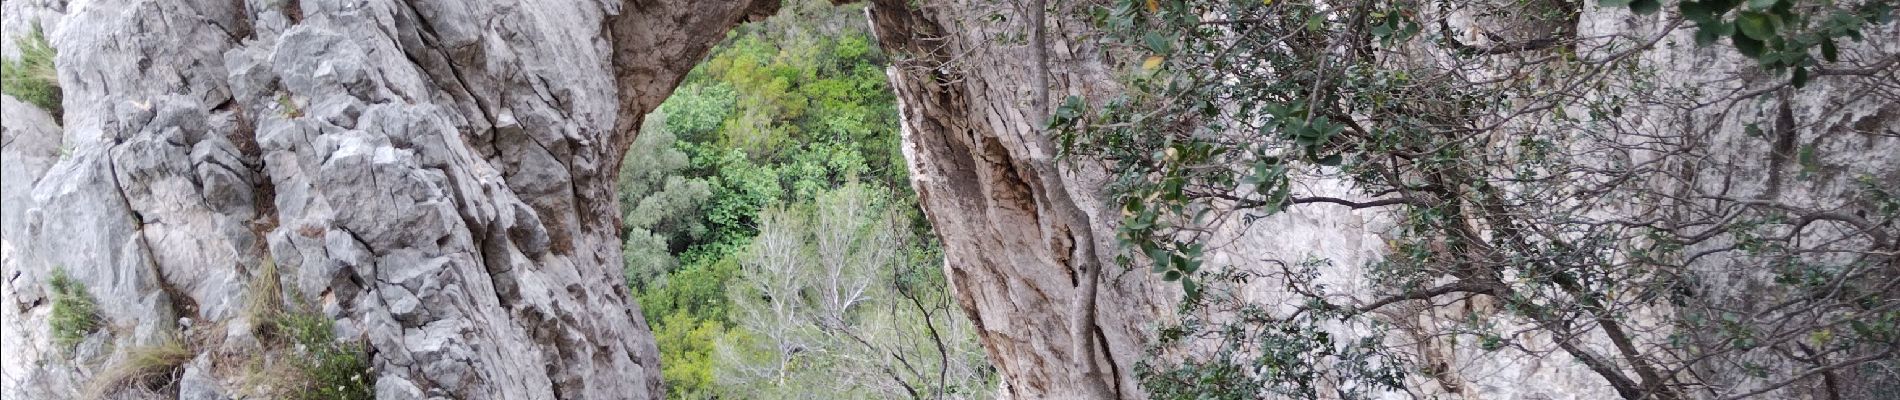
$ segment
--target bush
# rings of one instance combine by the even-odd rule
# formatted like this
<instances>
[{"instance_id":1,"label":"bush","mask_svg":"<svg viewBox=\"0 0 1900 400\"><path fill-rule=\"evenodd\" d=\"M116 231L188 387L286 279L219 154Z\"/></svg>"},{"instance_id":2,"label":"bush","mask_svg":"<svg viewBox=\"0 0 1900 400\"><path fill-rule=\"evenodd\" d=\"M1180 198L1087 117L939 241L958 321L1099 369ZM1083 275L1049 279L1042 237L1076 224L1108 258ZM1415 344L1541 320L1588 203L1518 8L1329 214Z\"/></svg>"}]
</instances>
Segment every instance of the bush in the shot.
<instances>
[{"instance_id":1,"label":"bush","mask_svg":"<svg viewBox=\"0 0 1900 400\"><path fill-rule=\"evenodd\" d=\"M49 321L54 342L61 348L69 350L73 348L89 334L100 328L102 324L98 315L97 305L83 284L73 280L62 268L55 268L49 282L51 290L52 312Z\"/></svg>"},{"instance_id":2,"label":"bush","mask_svg":"<svg viewBox=\"0 0 1900 400\"><path fill-rule=\"evenodd\" d=\"M696 318L684 309L655 320L653 333L660 351L663 381L666 385L668 398L683 399L717 398L720 389L714 380L714 352L721 337L728 334L721 322Z\"/></svg>"},{"instance_id":3,"label":"bush","mask_svg":"<svg viewBox=\"0 0 1900 400\"><path fill-rule=\"evenodd\" d=\"M61 115L61 92L58 86L57 73L54 64L56 52L47 41L40 26L35 24L26 37L15 38L19 53L19 59L0 62L0 93L11 95L17 99L38 106L56 117Z\"/></svg>"},{"instance_id":4,"label":"bush","mask_svg":"<svg viewBox=\"0 0 1900 400\"><path fill-rule=\"evenodd\" d=\"M294 344L294 352L289 360L301 376L301 385L290 385L296 392L290 394L290 398L306 400L335 400L374 399L373 388L374 377L364 350L359 344L337 342L333 332L333 321L321 314L297 312L279 315L274 326Z\"/></svg>"},{"instance_id":5,"label":"bush","mask_svg":"<svg viewBox=\"0 0 1900 400\"><path fill-rule=\"evenodd\" d=\"M255 357L251 372L253 381L247 385L260 397L308 400L340 400L373 399L374 373L362 344L339 342L334 333L334 321L319 312L305 310L301 307L287 307L284 303L284 287L280 284L277 266L268 260L261 265L248 290L246 314L257 324L256 331L269 353Z\"/></svg>"}]
</instances>

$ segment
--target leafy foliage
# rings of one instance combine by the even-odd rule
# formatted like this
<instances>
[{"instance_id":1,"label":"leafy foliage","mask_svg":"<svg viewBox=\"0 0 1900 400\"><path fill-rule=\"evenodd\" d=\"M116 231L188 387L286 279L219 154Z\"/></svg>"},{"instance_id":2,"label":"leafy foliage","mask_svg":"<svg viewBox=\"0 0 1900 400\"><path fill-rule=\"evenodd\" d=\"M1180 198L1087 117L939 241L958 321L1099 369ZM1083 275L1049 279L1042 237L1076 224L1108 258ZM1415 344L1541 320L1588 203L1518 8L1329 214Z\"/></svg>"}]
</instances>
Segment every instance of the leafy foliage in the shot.
<instances>
[{"instance_id":1,"label":"leafy foliage","mask_svg":"<svg viewBox=\"0 0 1900 400\"><path fill-rule=\"evenodd\" d=\"M620 207L623 214L624 259L628 278L636 290L662 284L666 273L679 267L674 254L709 235L708 223L700 215L700 208L713 196L712 185L706 180L681 175L690 165L689 155L675 146L676 140L671 131L657 125L667 118L656 113L657 118L650 118L623 162L618 179L619 188L624 192L642 194L638 196L622 196Z\"/></svg>"},{"instance_id":2,"label":"leafy foliage","mask_svg":"<svg viewBox=\"0 0 1900 400\"><path fill-rule=\"evenodd\" d=\"M717 344L729 334L722 324L716 321L699 319L685 310L674 312L654 325L656 342L660 350L663 380L668 384L668 396L672 398L712 398L718 395L714 381L714 364L713 353Z\"/></svg>"},{"instance_id":3,"label":"leafy foliage","mask_svg":"<svg viewBox=\"0 0 1900 400\"><path fill-rule=\"evenodd\" d=\"M776 360L784 353L758 345L771 338L747 313L751 298L738 293L766 278L745 268L768 218L787 218L784 209L812 210L812 199L835 197L848 186L853 193L878 193L862 212L895 215L898 222L879 228L899 230L910 239L879 248L859 247L843 253L875 250L903 254L907 261L877 267L922 266L936 245L918 234L925 225L914 209L899 143L894 94L885 86L884 59L865 31L861 5L834 6L818 1L788 2L774 18L740 27L716 49L648 119L621 170L620 181L627 276L657 337L670 398L794 396L803 391L851 396L885 393L892 381L880 372L869 379L859 372L891 360L848 363L807 353L786 371L798 374L798 379L736 379L749 364L735 360ZM890 297L905 293L935 300L922 312L906 308L890 310L904 317L857 329L868 338L884 338L894 331L938 327L947 341L970 340L968 331L947 332L960 315L937 310L948 305L942 284L876 292L876 304L897 305ZM880 357L938 352L936 348L896 347L875 341L887 354L865 353L862 345L843 346L834 340L824 344L838 350ZM935 267L898 275L906 282L943 278ZM930 380L908 378L902 383L922 387ZM982 371L958 361L960 374ZM877 275L881 284L896 285L889 276ZM959 383L956 390L979 391L977 387Z\"/></svg>"},{"instance_id":4,"label":"leafy foliage","mask_svg":"<svg viewBox=\"0 0 1900 400\"><path fill-rule=\"evenodd\" d=\"M292 312L279 315L272 323L295 346L290 361L299 373L296 377L302 381L290 393L291 398L302 400L363 400L374 399L374 373L370 366L368 356L360 344L339 342L334 335L334 321L319 313L309 312Z\"/></svg>"},{"instance_id":5,"label":"leafy foliage","mask_svg":"<svg viewBox=\"0 0 1900 400\"><path fill-rule=\"evenodd\" d=\"M1830 2L1791 0L1691 0L1678 3L1682 16L1696 25L1695 41L1699 45L1708 45L1726 37L1734 48L1742 54L1759 62L1762 67L1771 71L1791 70L1791 82L1798 87L1805 85L1820 62L1840 62L1838 40L1849 39L1857 42L1864 39L1861 29L1871 24L1883 24L1891 21L1894 4L1888 2L1874 1L1850 7L1838 7ZM1654 13L1661 4L1654 0L1630 2L1631 9L1642 14ZM1624 1L1604 1L1605 6Z\"/></svg>"},{"instance_id":6,"label":"leafy foliage","mask_svg":"<svg viewBox=\"0 0 1900 400\"><path fill-rule=\"evenodd\" d=\"M243 355L250 360L246 391L255 396L307 400L341 400L374 399L375 376L365 347L360 343L342 340L335 336L334 321L297 300L299 296L287 295L281 282L277 265L267 260L257 269L245 296L245 315L254 325L254 333L263 343L267 353Z\"/></svg>"},{"instance_id":7,"label":"leafy foliage","mask_svg":"<svg viewBox=\"0 0 1900 400\"><path fill-rule=\"evenodd\" d=\"M1665 42L1675 25L1636 37L1580 36L1581 5L1562 1L1465 2L1167 1L1115 0L1093 10L1090 18L1125 61L1128 93L1115 98L1067 98L1049 121L1069 155L1108 162L1126 264L1144 265L1183 288L1185 320L1166 327L1154 360L1143 365L1144 386L1163 399L1280 394L1298 398L1368 398L1403 389L1404 370L1438 374L1437 361L1408 359L1379 336L1402 333L1417 341L1449 334L1488 351L1561 352L1585 364L1625 398L1682 398L1683 379L1664 371L1734 371L1772 387L1807 378L1764 371L1839 370L1895 354L1898 337L1888 322L1900 309L1892 290L1900 282L1877 266L1892 265L1893 216L1876 214L1881 193L1863 188L1817 204L1752 199L1699 185L1720 169L1706 129L1672 119L1683 114L1718 122L1761 118L1762 92L1805 85L1815 70L1852 78L1844 46L1871 25L1888 23L1890 2L1754 1L1687 1L1678 4L1704 46L1724 37L1755 64L1738 67L1792 75L1765 88L1682 85L1654 78L1660 66L1633 56ZM1361 301L1315 277L1315 261L1267 260L1277 267L1251 276L1202 264L1215 233L1297 207L1341 207L1392 217L1391 255L1364 267L1380 297ZM1397 325L1381 311L1443 303L1496 305L1498 314L1432 334ZM1807 175L1853 175L1816 150L1774 150ZM1289 294L1283 302L1256 307L1229 294L1250 284ZM1562 339L1541 348L1499 333L1499 324ZM1601 1L1602 5L1630 8L1635 22L1662 9L1662 1ZM1735 295L1735 277L1776 271L1749 295ZM1666 327L1625 319L1638 314L1671 313ZM1817 220L1841 223L1825 234L1806 227ZM1630 201L1661 206L1631 211Z\"/></svg>"}]
</instances>

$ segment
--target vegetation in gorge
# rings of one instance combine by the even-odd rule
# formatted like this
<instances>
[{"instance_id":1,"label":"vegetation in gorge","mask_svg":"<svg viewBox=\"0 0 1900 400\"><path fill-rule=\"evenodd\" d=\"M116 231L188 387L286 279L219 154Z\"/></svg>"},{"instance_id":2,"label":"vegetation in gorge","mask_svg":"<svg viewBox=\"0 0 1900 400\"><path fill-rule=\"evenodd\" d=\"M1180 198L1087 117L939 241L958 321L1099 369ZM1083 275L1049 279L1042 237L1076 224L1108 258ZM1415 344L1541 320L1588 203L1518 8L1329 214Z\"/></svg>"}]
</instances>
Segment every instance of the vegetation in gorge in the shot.
<instances>
[{"instance_id":1,"label":"vegetation in gorge","mask_svg":"<svg viewBox=\"0 0 1900 400\"><path fill-rule=\"evenodd\" d=\"M972 398L988 396L987 363L977 354L972 327L958 319L950 304L937 253L929 250L909 225L911 216L883 189L860 183L850 183L818 194L814 200L772 207L759 214L760 233L739 258L740 268L728 287L734 329L715 354L721 367L717 377L720 387L744 388L745 398Z\"/></svg>"},{"instance_id":2,"label":"vegetation in gorge","mask_svg":"<svg viewBox=\"0 0 1900 400\"><path fill-rule=\"evenodd\" d=\"M689 75L672 97L650 116L620 171L626 273L660 346L664 378L671 398L984 398L993 384L966 320L952 308L937 252L910 192L898 143L895 99L885 82L883 57L867 34L860 6L832 6L820 1L789 1L774 18L740 27Z\"/></svg>"},{"instance_id":3,"label":"vegetation in gorge","mask_svg":"<svg viewBox=\"0 0 1900 400\"><path fill-rule=\"evenodd\" d=\"M1463 381L1440 355L1418 350L1448 341L1532 357L1560 355L1579 362L1626 399L1739 398L1799 390L1826 393L1876 393L1900 382L1894 359L1900 350L1900 208L1890 184L1900 177L1859 172L1852 160L1832 160L1814 144L1795 146L1790 98L1819 79L1835 80L1859 102L1895 102L1895 55L1847 46L1892 30L1890 1L1709 0L1676 2L1668 12L1655 0L1602 1L1658 28L1627 35L1580 35L1587 5L1563 1L1461 2L1172 1L1115 0L1084 7L1128 59L1128 94L1112 98L1068 98L1050 121L1072 158L1109 163L1127 263L1146 265L1187 292L1182 320L1161 330L1155 356L1139 371L1154 398L1252 398L1269 392L1296 398L1368 398L1430 386L1456 393ZM1278 268L1250 272L1201 267L1215 232L1295 208L1342 207L1394 220L1391 255L1367 268L1371 288L1331 287L1318 277L1337 266L1318 258L1267 260ZM1637 55L1679 31L1726 64L1692 71ZM1838 198L1784 199L1779 187L1821 183L1838 186ZM1765 177L1728 178L1741 165L1724 150L1769 160ZM1469 315L1458 327L1421 327L1406 316L1426 313ZM1666 81L1659 74L1709 74L1732 68L1747 79ZM1265 287L1291 295L1280 303L1256 304L1241 292ZM1710 143L1724 130L1754 139L1735 151ZM1892 133L1858 127L1843 136L1871 138ZM1343 193L1312 183L1339 182Z\"/></svg>"}]
</instances>

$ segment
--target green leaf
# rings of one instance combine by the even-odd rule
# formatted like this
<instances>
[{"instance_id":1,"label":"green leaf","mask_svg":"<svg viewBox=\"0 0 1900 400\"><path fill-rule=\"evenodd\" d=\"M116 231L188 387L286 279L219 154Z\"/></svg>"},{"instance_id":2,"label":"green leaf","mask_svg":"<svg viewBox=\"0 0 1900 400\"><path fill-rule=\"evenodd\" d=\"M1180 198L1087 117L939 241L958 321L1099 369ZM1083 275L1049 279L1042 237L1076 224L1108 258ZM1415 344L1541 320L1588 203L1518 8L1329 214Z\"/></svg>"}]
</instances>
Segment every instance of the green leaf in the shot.
<instances>
[{"instance_id":1,"label":"green leaf","mask_svg":"<svg viewBox=\"0 0 1900 400\"><path fill-rule=\"evenodd\" d=\"M1635 0L1630 2L1629 6L1632 11L1640 15L1648 15L1653 14L1660 10L1662 5L1659 0Z\"/></svg>"},{"instance_id":2,"label":"green leaf","mask_svg":"<svg viewBox=\"0 0 1900 400\"><path fill-rule=\"evenodd\" d=\"M1630 4L1633 0L1601 0L1599 3L1601 7L1624 7Z\"/></svg>"},{"instance_id":3,"label":"green leaf","mask_svg":"<svg viewBox=\"0 0 1900 400\"><path fill-rule=\"evenodd\" d=\"M1752 59L1757 59L1761 56L1763 49L1763 43L1738 32L1730 36L1734 45L1740 53Z\"/></svg>"},{"instance_id":4,"label":"green leaf","mask_svg":"<svg viewBox=\"0 0 1900 400\"><path fill-rule=\"evenodd\" d=\"M1299 126L1290 126L1283 130L1289 136L1298 144L1302 146L1309 146L1317 144L1316 135L1316 131L1309 125L1301 125Z\"/></svg>"},{"instance_id":5,"label":"green leaf","mask_svg":"<svg viewBox=\"0 0 1900 400\"><path fill-rule=\"evenodd\" d=\"M1339 154L1334 154L1325 157L1318 160L1318 164L1324 166L1339 166L1343 161L1343 157Z\"/></svg>"},{"instance_id":6,"label":"green leaf","mask_svg":"<svg viewBox=\"0 0 1900 400\"><path fill-rule=\"evenodd\" d=\"M1178 271L1170 270L1165 272L1163 276L1164 281L1176 281L1182 278L1182 274Z\"/></svg>"},{"instance_id":7,"label":"green leaf","mask_svg":"<svg viewBox=\"0 0 1900 400\"><path fill-rule=\"evenodd\" d=\"M1832 38L1824 38L1821 42L1820 46L1823 59L1829 62L1838 62L1838 50Z\"/></svg>"},{"instance_id":8,"label":"green leaf","mask_svg":"<svg viewBox=\"0 0 1900 400\"><path fill-rule=\"evenodd\" d=\"M1167 38L1154 31L1150 31L1143 35L1144 44L1148 47L1151 52L1159 54L1166 54L1170 52L1171 48L1171 41Z\"/></svg>"},{"instance_id":9,"label":"green leaf","mask_svg":"<svg viewBox=\"0 0 1900 400\"><path fill-rule=\"evenodd\" d=\"M1754 12L1744 12L1739 15L1736 23L1740 31L1749 37L1758 41L1766 41L1775 36L1775 34L1772 22L1767 15Z\"/></svg>"},{"instance_id":10,"label":"green leaf","mask_svg":"<svg viewBox=\"0 0 1900 400\"><path fill-rule=\"evenodd\" d=\"M1777 0L1748 0L1748 4L1749 8L1757 10L1766 10L1772 8L1777 2Z\"/></svg>"},{"instance_id":11,"label":"green leaf","mask_svg":"<svg viewBox=\"0 0 1900 400\"><path fill-rule=\"evenodd\" d=\"M1144 247L1148 247L1146 254L1150 259L1154 261L1158 270L1167 268L1171 259L1168 251L1159 247L1144 243Z\"/></svg>"},{"instance_id":12,"label":"green leaf","mask_svg":"<svg viewBox=\"0 0 1900 400\"><path fill-rule=\"evenodd\" d=\"M1796 66L1792 74L1792 85L1796 88L1801 88L1805 86L1809 79L1809 75L1806 68L1801 66Z\"/></svg>"},{"instance_id":13,"label":"green leaf","mask_svg":"<svg viewBox=\"0 0 1900 400\"><path fill-rule=\"evenodd\" d=\"M1701 23L1705 23L1713 17L1713 11L1708 5L1694 0L1682 1L1678 6L1679 10L1686 19Z\"/></svg>"},{"instance_id":14,"label":"green leaf","mask_svg":"<svg viewBox=\"0 0 1900 400\"><path fill-rule=\"evenodd\" d=\"M1146 218L1151 212L1144 211L1141 215L1127 219L1125 226L1127 229L1140 231L1141 230L1146 230L1152 226L1152 218Z\"/></svg>"}]
</instances>

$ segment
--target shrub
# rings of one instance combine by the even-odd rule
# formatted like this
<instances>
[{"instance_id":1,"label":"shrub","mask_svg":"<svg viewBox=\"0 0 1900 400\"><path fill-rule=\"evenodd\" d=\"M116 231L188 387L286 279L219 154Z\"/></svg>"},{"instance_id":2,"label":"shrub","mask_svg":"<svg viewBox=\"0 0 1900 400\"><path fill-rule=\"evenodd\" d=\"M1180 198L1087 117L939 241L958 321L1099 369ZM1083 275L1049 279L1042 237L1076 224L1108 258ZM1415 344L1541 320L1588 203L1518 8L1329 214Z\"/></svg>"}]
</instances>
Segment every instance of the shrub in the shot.
<instances>
[{"instance_id":1,"label":"shrub","mask_svg":"<svg viewBox=\"0 0 1900 400\"><path fill-rule=\"evenodd\" d=\"M69 350L76 346L87 335L100 328L102 324L98 315L97 306L82 283L75 281L61 268L55 268L49 282L51 290L52 312L49 321L54 342L61 348Z\"/></svg>"},{"instance_id":2,"label":"shrub","mask_svg":"<svg viewBox=\"0 0 1900 400\"><path fill-rule=\"evenodd\" d=\"M16 98L44 109L57 118L61 113L61 92L58 86L57 73L54 64L56 52L47 41L40 26L35 24L26 37L15 38L19 53L19 59L0 61L0 91Z\"/></svg>"},{"instance_id":3,"label":"shrub","mask_svg":"<svg viewBox=\"0 0 1900 400\"><path fill-rule=\"evenodd\" d=\"M273 262L266 260L252 279L246 298L246 314L256 324L255 331L268 352L253 359L250 388L260 397L320 400L342 400L373 399L374 376L365 349L358 343L339 343L333 331L335 323L322 313L284 305L284 289L279 280L279 270Z\"/></svg>"},{"instance_id":4,"label":"shrub","mask_svg":"<svg viewBox=\"0 0 1900 400\"><path fill-rule=\"evenodd\" d=\"M275 322L276 328L289 339L294 348L289 360L301 376L301 385L290 385L295 389L302 389L290 394L291 398L311 400L336 400L373 399L373 375L362 345L337 342L333 332L333 321L321 314L310 312L294 312L280 315Z\"/></svg>"}]
</instances>

